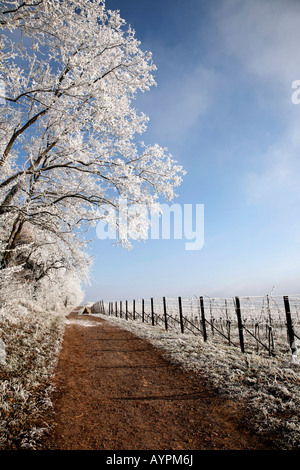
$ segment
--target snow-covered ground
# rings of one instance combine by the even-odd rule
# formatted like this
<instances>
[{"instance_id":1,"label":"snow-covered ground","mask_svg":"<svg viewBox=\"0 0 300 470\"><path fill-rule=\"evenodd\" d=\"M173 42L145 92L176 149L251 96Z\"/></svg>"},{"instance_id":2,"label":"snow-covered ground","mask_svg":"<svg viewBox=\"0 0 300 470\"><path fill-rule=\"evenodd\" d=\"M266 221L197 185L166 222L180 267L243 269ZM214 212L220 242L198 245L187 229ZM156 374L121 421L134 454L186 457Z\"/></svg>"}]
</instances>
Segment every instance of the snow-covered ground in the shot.
<instances>
[{"instance_id":1,"label":"snow-covered ground","mask_svg":"<svg viewBox=\"0 0 300 470\"><path fill-rule=\"evenodd\" d=\"M239 349L222 343L204 342L201 336L167 331L160 327L132 320L127 320L105 315L97 315L111 323L146 339L165 353L169 358L178 363L187 370L195 370L201 373L224 397L236 400L245 405L249 418L247 425L259 435L263 437L271 435L273 441L279 449L300 449L300 366L292 363L290 355L284 358L270 357L257 354L255 352L243 354Z\"/></svg>"}]
</instances>

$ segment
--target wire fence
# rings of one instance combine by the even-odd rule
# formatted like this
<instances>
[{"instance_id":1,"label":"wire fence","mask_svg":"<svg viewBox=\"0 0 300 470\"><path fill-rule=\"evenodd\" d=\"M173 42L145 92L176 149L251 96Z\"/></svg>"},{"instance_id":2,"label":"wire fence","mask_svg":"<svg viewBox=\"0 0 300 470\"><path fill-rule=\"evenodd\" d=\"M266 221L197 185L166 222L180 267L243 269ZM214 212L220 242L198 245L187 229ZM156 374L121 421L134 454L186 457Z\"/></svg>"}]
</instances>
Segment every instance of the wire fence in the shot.
<instances>
[{"instance_id":1,"label":"wire fence","mask_svg":"<svg viewBox=\"0 0 300 470\"><path fill-rule=\"evenodd\" d=\"M257 296L225 298L198 297L188 298L161 298L139 299L109 302L101 300L92 306L92 312L130 320L139 321L168 330L202 336L204 342L212 342L216 344L221 341L231 346L240 348L243 353L254 351L269 356L283 356L292 353L292 360L297 363L297 343L300 339L300 295L280 296Z\"/></svg>"}]
</instances>

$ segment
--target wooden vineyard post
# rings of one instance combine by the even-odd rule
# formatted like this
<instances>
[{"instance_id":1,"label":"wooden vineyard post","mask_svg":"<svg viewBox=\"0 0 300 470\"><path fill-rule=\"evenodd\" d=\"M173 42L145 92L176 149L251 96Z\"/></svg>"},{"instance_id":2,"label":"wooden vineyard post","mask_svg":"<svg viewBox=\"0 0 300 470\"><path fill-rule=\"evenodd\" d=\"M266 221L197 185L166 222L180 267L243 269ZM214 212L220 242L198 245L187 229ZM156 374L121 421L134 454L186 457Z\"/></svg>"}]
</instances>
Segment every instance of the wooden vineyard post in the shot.
<instances>
[{"instance_id":1,"label":"wooden vineyard post","mask_svg":"<svg viewBox=\"0 0 300 470\"><path fill-rule=\"evenodd\" d=\"M120 301L120 318L122 318L122 301Z\"/></svg>"},{"instance_id":2,"label":"wooden vineyard post","mask_svg":"<svg viewBox=\"0 0 300 470\"><path fill-rule=\"evenodd\" d=\"M144 299L142 299L142 320L143 324L145 320L145 312L144 303Z\"/></svg>"},{"instance_id":3,"label":"wooden vineyard post","mask_svg":"<svg viewBox=\"0 0 300 470\"><path fill-rule=\"evenodd\" d=\"M257 338L259 340L260 337L259 332L259 323L256 323L255 326L255 338ZM257 343L257 353L259 350L259 342L258 340Z\"/></svg>"},{"instance_id":4,"label":"wooden vineyard post","mask_svg":"<svg viewBox=\"0 0 300 470\"><path fill-rule=\"evenodd\" d=\"M269 352L269 356L273 355L272 354L272 351L274 351L274 342L272 328L271 326L268 326L268 340Z\"/></svg>"},{"instance_id":5,"label":"wooden vineyard post","mask_svg":"<svg viewBox=\"0 0 300 470\"><path fill-rule=\"evenodd\" d=\"M235 308L237 316L238 321L238 325L240 344L241 352L244 353L245 351L244 344L243 327L241 314L240 301L238 297L235 297Z\"/></svg>"},{"instance_id":6,"label":"wooden vineyard post","mask_svg":"<svg viewBox=\"0 0 300 470\"><path fill-rule=\"evenodd\" d=\"M135 300L133 300L133 318L135 321L135 315L136 311L135 306Z\"/></svg>"},{"instance_id":7,"label":"wooden vineyard post","mask_svg":"<svg viewBox=\"0 0 300 470\"><path fill-rule=\"evenodd\" d=\"M128 319L128 302L126 299L126 308L125 317L127 321Z\"/></svg>"},{"instance_id":8,"label":"wooden vineyard post","mask_svg":"<svg viewBox=\"0 0 300 470\"><path fill-rule=\"evenodd\" d=\"M118 314L117 316L118 313L117 310L117 302L115 302L115 313L117 318Z\"/></svg>"},{"instance_id":9,"label":"wooden vineyard post","mask_svg":"<svg viewBox=\"0 0 300 470\"><path fill-rule=\"evenodd\" d=\"M283 296L284 302L285 310L287 322L287 329L290 346L292 354L292 358L296 358L297 352L297 350L295 340L295 336L292 321L290 307L288 296Z\"/></svg>"},{"instance_id":10,"label":"wooden vineyard post","mask_svg":"<svg viewBox=\"0 0 300 470\"><path fill-rule=\"evenodd\" d=\"M274 351L274 339L273 334L272 321L270 304L270 300L268 294L267 297L267 307L269 323L268 331L269 345L269 353L271 356L271 350Z\"/></svg>"},{"instance_id":11,"label":"wooden vineyard post","mask_svg":"<svg viewBox=\"0 0 300 470\"><path fill-rule=\"evenodd\" d=\"M154 320L154 309L153 302L153 298L151 298L151 313L152 325L153 327L155 323Z\"/></svg>"},{"instance_id":12,"label":"wooden vineyard post","mask_svg":"<svg viewBox=\"0 0 300 470\"><path fill-rule=\"evenodd\" d=\"M165 329L168 330L167 318L167 314L166 301L165 297L163 297L163 303L164 313L164 317Z\"/></svg>"},{"instance_id":13,"label":"wooden vineyard post","mask_svg":"<svg viewBox=\"0 0 300 470\"><path fill-rule=\"evenodd\" d=\"M210 298L210 316L211 330L213 337L214 335L214 320L212 310L212 303Z\"/></svg>"},{"instance_id":14,"label":"wooden vineyard post","mask_svg":"<svg viewBox=\"0 0 300 470\"><path fill-rule=\"evenodd\" d=\"M205 318L204 303L203 298L204 297L200 297L200 302L201 316L201 320L203 332L203 336L205 343L207 340L206 321Z\"/></svg>"},{"instance_id":15,"label":"wooden vineyard post","mask_svg":"<svg viewBox=\"0 0 300 470\"><path fill-rule=\"evenodd\" d=\"M179 313L180 319L181 333L184 333L183 316L182 311L182 304L181 297L178 297Z\"/></svg>"}]
</instances>

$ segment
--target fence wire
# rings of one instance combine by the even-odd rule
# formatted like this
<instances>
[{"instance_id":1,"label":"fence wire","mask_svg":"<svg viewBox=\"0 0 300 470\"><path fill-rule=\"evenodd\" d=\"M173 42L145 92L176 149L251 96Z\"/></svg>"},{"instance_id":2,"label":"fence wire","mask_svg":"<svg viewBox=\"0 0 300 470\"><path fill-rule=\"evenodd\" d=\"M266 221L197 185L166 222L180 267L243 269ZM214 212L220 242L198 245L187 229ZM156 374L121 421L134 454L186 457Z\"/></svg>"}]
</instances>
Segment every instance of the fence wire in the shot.
<instances>
[{"instance_id":1,"label":"fence wire","mask_svg":"<svg viewBox=\"0 0 300 470\"><path fill-rule=\"evenodd\" d=\"M293 333L294 351L300 342L300 295L288 295L288 300L290 317L287 317L286 305L284 301L285 296L275 295L267 295L265 296L245 296L229 298L204 297L180 298L160 298L125 300L112 302L100 301L94 304L93 313L101 313L114 316L128 320L135 320L174 331L189 334L200 335L207 341L217 343L221 341L231 346L240 347L243 352L252 351L270 356L290 354L291 350L291 332ZM236 308L238 300L239 309ZM238 316L238 309L240 314L240 320Z\"/></svg>"}]
</instances>

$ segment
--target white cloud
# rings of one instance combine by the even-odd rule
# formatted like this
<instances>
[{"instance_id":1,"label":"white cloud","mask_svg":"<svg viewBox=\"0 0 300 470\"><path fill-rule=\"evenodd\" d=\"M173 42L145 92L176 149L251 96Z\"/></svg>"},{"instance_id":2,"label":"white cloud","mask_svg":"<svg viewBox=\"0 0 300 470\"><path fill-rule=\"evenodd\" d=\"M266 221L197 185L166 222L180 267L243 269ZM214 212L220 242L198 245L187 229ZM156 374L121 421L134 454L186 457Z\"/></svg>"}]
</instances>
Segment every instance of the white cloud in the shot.
<instances>
[{"instance_id":1,"label":"white cloud","mask_svg":"<svg viewBox=\"0 0 300 470\"><path fill-rule=\"evenodd\" d=\"M292 103L292 82L300 78L300 64L299 55L300 33L299 23L300 13L300 3L292 0L252 0L247 2L239 0L225 0L222 5L217 21L225 49L230 56L238 60L242 68L255 89L258 97L264 105L281 123L281 132L274 135L273 144L262 154L258 160L257 170L245 175L245 190L250 201L257 203L300 203L300 189L298 181L300 174L300 138L299 134L300 124L300 106Z\"/></svg>"},{"instance_id":2,"label":"white cloud","mask_svg":"<svg viewBox=\"0 0 300 470\"><path fill-rule=\"evenodd\" d=\"M215 94L218 84L218 77L216 72L199 64L195 64L193 68L189 67L189 70L185 70L181 63L175 64L175 53L173 58L169 58L169 62L160 75L157 88L151 90L150 96L144 95L138 105L150 116L150 122L149 127L156 137L160 139L162 145L175 142L177 143L187 137L189 132L194 129L200 119L206 112L214 102ZM166 57L169 53L165 51Z\"/></svg>"},{"instance_id":3,"label":"white cloud","mask_svg":"<svg viewBox=\"0 0 300 470\"><path fill-rule=\"evenodd\" d=\"M186 134L197 123L199 118L203 116L213 101L214 93L214 89L216 85L216 73L199 65L192 71L186 74L178 74L171 80L162 87L159 93L160 97L159 101L162 105L160 109L160 120L164 122L164 132L173 136L181 137Z\"/></svg>"},{"instance_id":4,"label":"white cloud","mask_svg":"<svg viewBox=\"0 0 300 470\"><path fill-rule=\"evenodd\" d=\"M248 173L245 178L245 188L249 201L257 203L272 204L279 206L284 206L288 204L299 204L300 200L300 188L299 184L300 168L300 145L298 139L293 140L293 124L299 124L297 127L300 128L300 117L298 121L290 124L288 131L269 148L267 152L263 155L261 167L255 172Z\"/></svg>"},{"instance_id":5,"label":"white cloud","mask_svg":"<svg viewBox=\"0 0 300 470\"><path fill-rule=\"evenodd\" d=\"M290 85L293 80L300 78L299 55L299 49L300 31L299 27L300 3L292 0L253 0L249 1L233 0L223 1L223 7L220 11L219 20L219 26L229 51L240 59L244 64L248 71L266 82L286 84Z\"/></svg>"}]
</instances>

